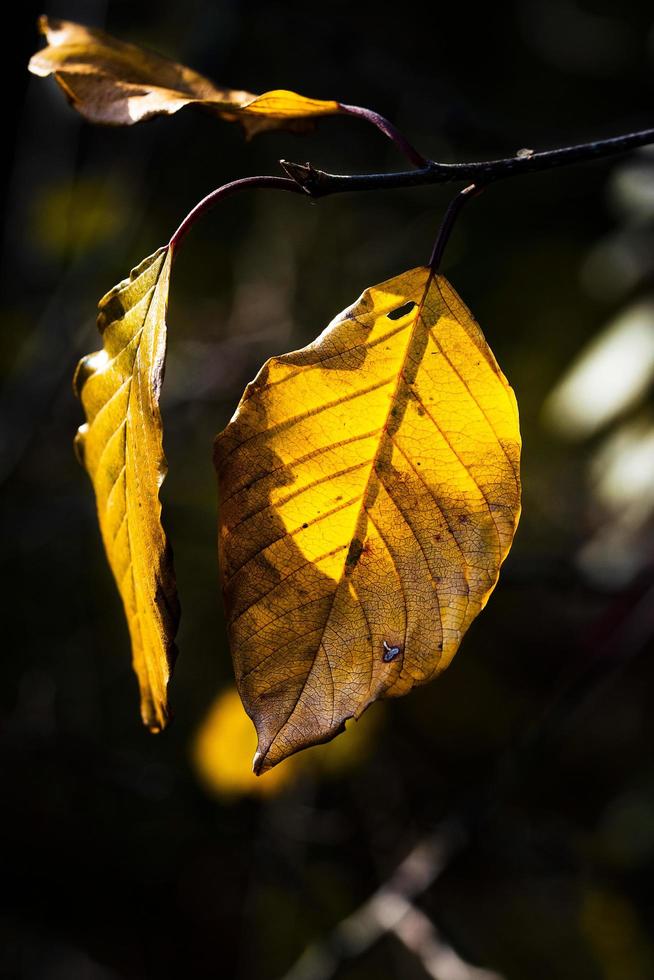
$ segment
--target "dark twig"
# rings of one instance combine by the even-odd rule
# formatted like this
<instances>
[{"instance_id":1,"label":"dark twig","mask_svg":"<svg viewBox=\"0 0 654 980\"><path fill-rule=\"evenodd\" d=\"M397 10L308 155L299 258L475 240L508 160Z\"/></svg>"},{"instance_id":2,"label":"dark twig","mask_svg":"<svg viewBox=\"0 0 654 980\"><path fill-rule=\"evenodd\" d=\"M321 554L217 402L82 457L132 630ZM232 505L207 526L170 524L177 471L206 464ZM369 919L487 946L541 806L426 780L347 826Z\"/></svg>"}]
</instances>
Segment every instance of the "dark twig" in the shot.
<instances>
[{"instance_id":1,"label":"dark twig","mask_svg":"<svg viewBox=\"0 0 654 980\"><path fill-rule=\"evenodd\" d=\"M632 149L654 143L654 128L605 139L535 153L520 151L514 156L495 160L467 163L441 163L430 160L425 166L409 171L352 175L338 175L326 173L311 166L281 161L283 167L310 197L320 197L336 193L381 190L465 181L486 184L504 178L542 171L616 155Z\"/></svg>"},{"instance_id":2,"label":"dark twig","mask_svg":"<svg viewBox=\"0 0 654 980\"><path fill-rule=\"evenodd\" d=\"M420 954L416 948L416 936L410 937L404 930L410 929L412 919L418 912L413 901L429 888L467 843L467 833L459 823L443 823L430 835L415 845L387 881L351 914L339 922L332 932L323 939L308 947L290 970L284 975L284 980L330 980L335 976L343 962L354 960L368 950L387 932L392 932L424 960L424 950ZM457 977L461 980L500 980L498 975L469 966L432 931L429 937L431 941L430 960L438 957L441 968L438 975L440 980Z\"/></svg>"},{"instance_id":3,"label":"dark twig","mask_svg":"<svg viewBox=\"0 0 654 980\"><path fill-rule=\"evenodd\" d=\"M184 219L171 238L169 245L174 252L195 222L221 200L243 190L265 188L304 194L316 198L338 193L389 189L470 180L478 188L500 179L615 155L637 147L654 143L654 128L612 138L536 153L522 150L512 157L487 162L447 164L430 161L414 170L391 173L351 175L334 175L314 168L310 163L300 164L284 160L280 162L288 177L266 176L246 177L221 186L202 199ZM369 119L391 138L414 163L424 163L423 158L388 121L369 110L345 106L351 113ZM438 264L452 224L466 198L461 198L447 226L449 210L444 220L445 238L441 246L436 242L432 263Z\"/></svg>"}]
</instances>

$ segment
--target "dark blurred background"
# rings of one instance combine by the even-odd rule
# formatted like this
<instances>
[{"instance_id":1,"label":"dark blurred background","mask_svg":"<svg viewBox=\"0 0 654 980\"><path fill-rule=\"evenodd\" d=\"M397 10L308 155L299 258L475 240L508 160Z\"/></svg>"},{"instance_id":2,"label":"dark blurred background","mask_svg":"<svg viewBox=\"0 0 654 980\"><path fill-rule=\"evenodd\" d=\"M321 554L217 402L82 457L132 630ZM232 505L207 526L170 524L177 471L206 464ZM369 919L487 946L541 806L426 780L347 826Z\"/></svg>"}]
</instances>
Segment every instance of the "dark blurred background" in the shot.
<instances>
[{"instance_id":1,"label":"dark blurred background","mask_svg":"<svg viewBox=\"0 0 654 980\"><path fill-rule=\"evenodd\" d=\"M424 153L443 161L481 159L616 134L654 125L654 16L650 2L516 1L475 10L464 4L358 7L350 3L62 1L16 7L16 27L4 34L4 229L0 323L0 461L4 624L0 706L0 977L51 980L224 977L251 980L297 977L547 980L645 980L654 976L654 658L654 155L648 152L498 183L466 209L448 250L444 269L476 315L519 399L524 445L524 513L496 592L444 677L407 697L375 708L370 720L265 784L247 775L250 733L237 715L219 595L215 547L216 497L210 445L266 356L304 345L366 287L425 261L452 188L438 187L310 200L262 191L227 201L193 230L175 267L169 316L170 354L163 403L169 472L163 494L184 611L171 699L177 720L157 738L142 729L123 613L100 544L90 483L73 456L71 440L83 416L69 384L78 357L99 346L94 320L97 299L163 242L199 197L236 176L277 172L280 156L343 173L405 168L393 146L356 119L327 119L311 135L266 134L246 144L238 127L190 110L129 129L94 129L71 110L53 81L29 77L26 62L40 43L34 23L41 12L99 26L187 63L221 83L258 92L279 87L375 108L395 121ZM422 841L426 886L374 940L320 946ZM305 949L317 943L322 953L289 973Z\"/></svg>"}]
</instances>

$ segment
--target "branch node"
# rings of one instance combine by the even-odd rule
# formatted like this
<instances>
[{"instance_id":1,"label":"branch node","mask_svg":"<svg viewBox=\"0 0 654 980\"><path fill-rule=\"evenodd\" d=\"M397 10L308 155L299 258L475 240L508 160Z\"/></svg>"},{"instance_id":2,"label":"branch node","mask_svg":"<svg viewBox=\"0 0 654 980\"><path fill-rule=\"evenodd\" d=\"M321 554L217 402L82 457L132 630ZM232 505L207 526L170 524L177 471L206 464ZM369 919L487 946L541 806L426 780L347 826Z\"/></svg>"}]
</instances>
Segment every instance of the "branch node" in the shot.
<instances>
[{"instance_id":1,"label":"branch node","mask_svg":"<svg viewBox=\"0 0 654 980\"><path fill-rule=\"evenodd\" d=\"M310 162L302 164L282 159L278 162L285 172L299 187L303 192L310 196L318 196L319 192L319 175Z\"/></svg>"}]
</instances>

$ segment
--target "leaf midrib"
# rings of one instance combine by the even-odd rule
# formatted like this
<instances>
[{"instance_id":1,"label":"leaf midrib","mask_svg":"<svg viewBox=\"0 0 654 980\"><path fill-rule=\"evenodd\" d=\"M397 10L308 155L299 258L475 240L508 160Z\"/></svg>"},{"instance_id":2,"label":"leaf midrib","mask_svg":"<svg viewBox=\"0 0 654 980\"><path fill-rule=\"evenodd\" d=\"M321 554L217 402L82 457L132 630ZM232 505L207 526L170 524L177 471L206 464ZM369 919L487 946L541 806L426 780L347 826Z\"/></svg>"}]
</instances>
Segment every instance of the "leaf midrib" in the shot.
<instances>
[{"instance_id":1,"label":"leaf midrib","mask_svg":"<svg viewBox=\"0 0 654 980\"><path fill-rule=\"evenodd\" d=\"M436 274L430 269L420 300L414 312L414 321L411 327L402 362L398 372L396 384L389 401L388 409L377 449L371 461L368 476L361 494L361 503L354 526L353 532L350 536L350 542L356 538L363 519L368 520L369 516L364 506L378 459L385 441L389 436L387 431L391 413L401 386L405 382L404 373L409 353L413 346L414 339L422 314L427 295ZM328 626L337 596L344 582L348 580L350 574L345 560L338 580L334 579L335 585L332 596L321 631L320 641L317 645L311 666L288 714L258 762L259 769L269 754L270 750L288 724L301 701L309 679L316 664L319 651L322 645L330 671L333 676L330 660L323 643L323 637ZM405 633L402 650L406 648L406 641L408 622L405 622ZM334 707L332 703L332 715Z\"/></svg>"}]
</instances>

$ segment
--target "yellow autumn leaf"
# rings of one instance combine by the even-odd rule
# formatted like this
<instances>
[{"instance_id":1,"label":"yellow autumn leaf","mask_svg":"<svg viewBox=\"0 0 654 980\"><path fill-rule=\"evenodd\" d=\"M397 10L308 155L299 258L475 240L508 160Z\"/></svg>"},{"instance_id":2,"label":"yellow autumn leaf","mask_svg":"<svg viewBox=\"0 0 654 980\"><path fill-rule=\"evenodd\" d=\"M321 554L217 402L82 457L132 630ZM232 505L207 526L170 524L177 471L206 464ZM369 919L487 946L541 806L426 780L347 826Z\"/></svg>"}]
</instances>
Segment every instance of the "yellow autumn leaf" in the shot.
<instances>
[{"instance_id":1,"label":"yellow autumn leaf","mask_svg":"<svg viewBox=\"0 0 654 980\"><path fill-rule=\"evenodd\" d=\"M218 86L192 69L137 46L116 39L102 31L71 22L42 16L39 20L39 29L49 44L32 57L29 66L31 72L43 77L53 74L75 108L92 122L119 125L128 125L162 114L172 114L190 104L204 106L225 119L240 121L249 135L265 129L278 127L342 111L338 102L309 99L295 93L283 90L271 91L258 96L248 92Z\"/></svg>"},{"instance_id":2,"label":"yellow autumn leaf","mask_svg":"<svg viewBox=\"0 0 654 980\"><path fill-rule=\"evenodd\" d=\"M423 266L368 290L306 349L270 359L247 389L229 426L216 438L215 459L221 494L220 543L223 588L236 677L242 700L259 733L254 771L263 772L297 750L331 738L377 698L401 695L434 677L449 664L468 626L486 603L513 540L520 509L518 412L515 397L475 321L449 283Z\"/></svg>"},{"instance_id":3,"label":"yellow autumn leaf","mask_svg":"<svg viewBox=\"0 0 654 980\"><path fill-rule=\"evenodd\" d=\"M74 382L88 421L79 428L75 443L78 456L91 477L95 492L100 527L107 556L124 605L131 638L134 669L140 682L142 720L153 732L162 729L168 720L167 686L175 655L174 638L180 616L170 548L162 527L159 491L167 470L162 444L162 422L158 403L166 355L166 313L171 263L170 248L162 248L145 260L99 302L98 325L104 348L80 360Z\"/></svg>"}]
</instances>

